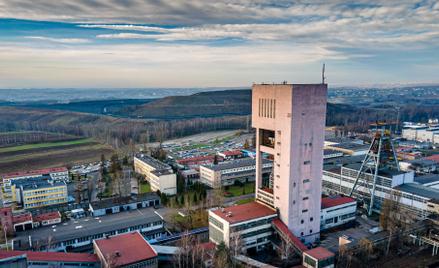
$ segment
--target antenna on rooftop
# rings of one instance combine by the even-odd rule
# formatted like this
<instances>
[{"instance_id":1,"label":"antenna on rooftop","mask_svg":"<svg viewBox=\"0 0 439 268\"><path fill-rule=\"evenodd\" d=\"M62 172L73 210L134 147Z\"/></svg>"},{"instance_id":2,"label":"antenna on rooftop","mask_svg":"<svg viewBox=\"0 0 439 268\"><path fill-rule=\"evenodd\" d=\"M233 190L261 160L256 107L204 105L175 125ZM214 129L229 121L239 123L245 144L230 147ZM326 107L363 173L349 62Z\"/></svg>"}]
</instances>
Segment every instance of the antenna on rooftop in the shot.
<instances>
[{"instance_id":1,"label":"antenna on rooftop","mask_svg":"<svg viewBox=\"0 0 439 268\"><path fill-rule=\"evenodd\" d=\"M325 78L325 63L323 63L322 76L322 84L326 83L324 82Z\"/></svg>"}]
</instances>

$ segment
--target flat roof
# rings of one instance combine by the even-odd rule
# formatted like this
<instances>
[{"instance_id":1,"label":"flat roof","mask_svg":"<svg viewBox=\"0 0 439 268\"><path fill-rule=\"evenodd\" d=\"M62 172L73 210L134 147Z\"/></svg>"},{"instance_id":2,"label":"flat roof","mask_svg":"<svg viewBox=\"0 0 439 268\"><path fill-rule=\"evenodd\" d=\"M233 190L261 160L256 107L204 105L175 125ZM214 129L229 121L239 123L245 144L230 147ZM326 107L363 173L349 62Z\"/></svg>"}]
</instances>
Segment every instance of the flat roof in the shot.
<instances>
[{"instance_id":1,"label":"flat roof","mask_svg":"<svg viewBox=\"0 0 439 268\"><path fill-rule=\"evenodd\" d=\"M134 157L137 159L155 168L156 169L171 169L171 167L166 164L159 161L149 156L145 156L141 157Z\"/></svg>"},{"instance_id":2,"label":"flat roof","mask_svg":"<svg viewBox=\"0 0 439 268\"><path fill-rule=\"evenodd\" d=\"M345 204L353 202L357 202L355 198L338 195L337 196L333 196L327 197L321 199L321 209L325 209L328 208Z\"/></svg>"},{"instance_id":3,"label":"flat roof","mask_svg":"<svg viewBox=\"0 0 439 268\"><path fill-rule=\"evenodd\" d=\"M390 178L393 178L393 176L399 175L407 173L407 172L400 171L393 169L388 169L384 170L379 170L378 173L379 176ZM343 167L346 168L348 168L356 170L360 170L362 164L360 163L352 163L354 164L350 164ZM372 170L373 170L376 168L373 166L371 166Z\"/></svg>"},{"instance_id":4,"label":"flat roof","mask_svg":"<svg viewBox=\"0 0 439 268\"><path fill-rule=\"evenodd\" d=\"M51 212L37 215L33 215L33 217L32 217L35 222L39 222L49 220L60 218L61 218L60 212L58 211L54 212Z\"/></svg>"},{"instance_id":5,"label":"flat roof","mask_svg":"<svg viewBox=\"0 0 439 268\"><path fill-rule=\"evenodd\" d=\"M180 172L183 174L188 175L199 174L199 169L198 171L194 169L190 169L188 170L181 170Z\"/></svg>"},{"instance_id":6,"label":"flat roof","mask_svg":"<svg viewBox=\"0 0 439 268\"><path fill-rule=\"evenodd\" d=\"M226 156L231 156L242 155L242 152L238 151L234 150L236 151L229 151L219 152L222 154Z\"/></svg>"},{"instance_id":7,"label":"flat roof","mask_svg":"<svg viewBox=\"0 0 439 268\"><path fill-rule=\"evenodd\" d=\"M130 264L157 257L157 254L154 250L145 239L138 231L123 234L97 240L94 241L100 252L105 259L109 253L116 256L115 260L119 266ZM116 250L120 254L116 255Z\"/></svg>"},{"instance_id":8,"label":"flat roof","mask_svg":"<svg viewBox=\"0 0 439 268\"><path fill-rule=\"evenodd\" d=\"M417 184L411 183L406 183L408 184L403 184L398 186L400 191L402 191L433 199L439 199L439 190L429 187Z\"/></svg>"},{"instance_id":9,"label":"flat roof","mask_svg":"<svg viewBox=\"0 0 439 268\"><path fill-rule=\"evenodd\" d=\"M414 177L414 181L421 184L425 184L435 182L439 182L439 175L437 174L425 174L427 175L423 175L416 177Z\"/></svg>"},{"instance_id":10,"label":"flat roof","mask_svg":"<svg viewBox=\"0 0 439 268\"><path fill-rule=\"evenodd\" d=\"M55 252L33 251L15 251L17 250L10 251L2 250L0 253L0 259L23 255L25 254L29 261L43 261L66 262L91 262L100 263L100 261L96 254L80 253L73 253Z\"/></svg>"},{"instance_id":11,"label":"flat roof","mask_svg":"<svg viewBox=\"0 0 439 268\"><path fill-rule=\"evenodd\" d=\"M158 170L151 171L151 173L157 176L168 175L175 174L169 170L165 169L166 170L160 169L156 169Z\"/></svg>"},{"instance_id":12,"label":"flat roof","mask_svg":"<svg viewBox=\"0 0 439 268\"><path fill-rule=\"evenodd\" d=\"M323 260L335 256L335 254L326 249L322 247L319 247L306 251L306 254L318 260Z\"/></svg>"},{"instance_id":13,"label":"flat roof","mask_svg":"<svg viewBox=\"0 0 439 268\"><path fill-rule=\"evenodd\" d=\"M223 219L232 224L235 223L245 221L262 217L270 215L277 215L276 210L262 204L255 202L224 208L225 212L222 212L222 209L213 210L211 212ZM233 212L231 217L227 217L229 214L229 212Z\"/></svg>"},{"instance_id":14,"label":"flat roof","mask_svg":"<svg viewBox=\"0 0 439 268\"><path fill-rule=\"evenodd\" d=\"M433 155L431 156L430 156L422 158L420 159L427 159L439 162L439 155Z\"/></svg>"},{"instance_id":15,"label":"flat roof","mask_svg":"<svg viewBox=\"0 0 439 268\"><path fill-rule=\"evenodd\" d=\"M180 164L184 164L190 162L206 161L210 160L214 160L215 156L216 155L209 155L211 156L199 157L184 159L179 159L176 161ZM217 160L219 161L223 161L224 160L223 157L219 156L217 156Z\"/></svg>"},{"instance_id":16,"label":"flat roof","mask_svg":"<svg viewBox=\"0 0 439 268\"><path fill-rule=\"evenodd\" d=\"M43 177L38 177L24 178L13 180L12 179L11 184L15 185L15 187L23 187L23 191L30 191L43 188L50 188L55 187L66 186L66 185L63 181L51 180L53 179L49 176L41 176ZM53 183L49 183L50 180Z\"/></svg>"},{"instance_id":17,"label":"flat roof","mask_svg":"<svg viewBox=\"0 0 439 268\"><path fill-rule=\"evenodd\" d=\"M96 217L88 217L56 224L56 228L52 228L48 226L19 232L15 240L21 239L23 241L28 241L30 235L34 239L40 239L44 242L51 234L55 240L59 242L88 236L117 230L146 224L148 223L162 221L162 218L156 214L153 207L148 207L146 208L140 208L136 210L127 211Z\"/></svg>"},{"instance_id":18,"label":"flat roof","mask_svg":"<svg viewBox=\"0 0 439 268\"><path fill-rule=\"evenodd\" d=\"M235 160L237 161L233 161L226 163L216 164L218 165L205 166L205 168L215 171L227 170L228 169L244 167L250 166L254 166L256 165L256 161L254 160ZM262 164L267 164L272 163L274 162L268 159L262 159Z\"/></svg>"},{"instance_id":19,"label":"flat roof","mask_svg":"<svg viewBox=\"0 0 439 268\"><path fill-rule=\"evenodd\" d=\"M5 174L3 174L3 178L9 178L25 176L33 175L48 174L55 172L67 171L67 168L65 167L56 167L58 168L53 168L37 170L21 172L16 172Z\"/></svg>"},{"instance_id":20,"label":"flat roof","mask_svg":"<svg viewBox=\"0 0 439 268\"><path fill-rule=\"evenodd\" d=\"M333 154L342 153L342 154L344 153L338 150L332 149L324 149L324 155Z\"/></svg>"},{"instance_id":21,"label":"flat roof","mask_svg":"<svg viewBox=\"0 0 439 268\"><path fill-rule=\"evenodd\" d=\"M370 145L359 144L355 143L348 142L344 143L343 143L328 145L324 147L330 147L342 149L355 151L359 151L368 150L370 147Z\"/></svg>"},{"instance_id":22,"label":"flat roof","mask_svg":"<svg viewBox=\"0 0 439 268\"><path fill-rule=\"evenodd\" d=\"M91 202L90 204L94 210L113 207L118 206L126 205L134 203L140 203L138 202L148 201L152 200L159 199L158 195L154 192L153 192L148 193L135 195L135 197L127 197L121 198L109 199L98 201Z\"/></svg>"},{"instance_id":23,"label":"flat roof","mask_svg":"<svg viewBox=\"0 0 439 268\"><path fill-rule=\"evenodd\" d=\"M344 156L327 159L324 159L324 164L328 164L345 165L355 163L360 163L365 159L365 155L359 155L357 156Z\"/></svg>"},{"instance_id":24,"label":"flat roof","mask_svg":"<svg viewBox=\"0 0 439 268\"><path fill-rule=\"evenodd\" d=\"M32 221L32 217L31 213L26 213L24 214L13 216L13 220L14 224L16 223L20 223L25 222Z\"/></svg>"},{"instance_id":25,"label":"flat roof","mask_svg":"<svg viewBox=\"0 0 439 268\"><path fill-rule=\"evenodd\" d=\"M421 158L417 159L405 161L404 162L412 164L430 165L439 164L439 162L434 160L428 159Z\"/></svg>"}]
</instances>

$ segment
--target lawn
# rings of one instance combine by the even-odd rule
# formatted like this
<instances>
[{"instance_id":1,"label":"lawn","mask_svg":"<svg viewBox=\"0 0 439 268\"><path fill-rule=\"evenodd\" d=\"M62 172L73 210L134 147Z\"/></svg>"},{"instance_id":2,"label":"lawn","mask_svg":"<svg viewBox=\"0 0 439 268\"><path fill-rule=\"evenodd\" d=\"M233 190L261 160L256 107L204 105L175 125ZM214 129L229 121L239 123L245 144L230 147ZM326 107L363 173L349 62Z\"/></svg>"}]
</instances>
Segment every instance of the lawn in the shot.
<instances>
[{"instance_id":1,"label":"lawn","mask_svg":"<svg viewBox=\"0 0 439 268\"><path fill-rule=\"evenodd\" d=\"M237 206L238 205L254 202L255 200L255 198L248 198L250 199L245 199L236 201Z\"/></svg>"},{"instance_id":2,"label":"lawn","mask_svg":"<svg viewBox=\"0 0 439 268\"><path fill-rule=\"evenodd\" d=\"M31 133L34 131L16 131L12 132L1 132L0 135L5 135L16 134L20 134Z\"/></svg>"},{"instance_id":3,"label":"lawn","mask_svg":"<svg viewBox=\"0 0 439 268\"><path fill-rule=\"evenodd\" d=\"M151 192L151 188L150 184L145 183L141 183L140 186L140 194L147 193Z\"/></svg>"},{"instance_id":4,"label":"lawn","mask_svg":"<svg viewBox=\"0 0 439 268\"><path fill-rule=\"evenodd\" d=\"M38 148L49 147L65 145L77 144L91 142L96 142L92 139L83 139L79 140L70 141L62 142L51 143L35 144L24 145L20 146L10 147L0 149L0 153L5 152L16 151L28 149Z\"/></svg>"},{"instance_id":5,"label":"lawn","mask_svg":"<svg viewBox=\"0 0 439 268\"><path fill-rule=\"evenodd\" d=\"M227 190L224 191L232 194L233 195L229 197L234 197L243 195L243 187L245 190L245 194L255 193L255 182L249 182L251 183L246 183L244 187L230 186L231 187Z\"/></svg>"}]
</instances>

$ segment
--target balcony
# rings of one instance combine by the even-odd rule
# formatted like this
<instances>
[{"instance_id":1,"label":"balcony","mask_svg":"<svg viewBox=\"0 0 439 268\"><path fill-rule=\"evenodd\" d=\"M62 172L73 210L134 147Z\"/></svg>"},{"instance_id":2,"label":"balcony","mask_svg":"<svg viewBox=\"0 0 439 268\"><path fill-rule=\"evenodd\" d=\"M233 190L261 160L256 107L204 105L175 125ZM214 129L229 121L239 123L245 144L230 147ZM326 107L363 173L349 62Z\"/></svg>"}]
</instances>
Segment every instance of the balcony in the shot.
<instances>
[{"instance_id":1,"label":"balcony","mask_svg":"<svg viewBox=\"0 0 439 268\"><path fill-rule=\"evenodd\" d=\"M275 144L275 132L270 130L260 129L260 145L267 146L267 147L274 148Z\"/></svg>"}]
</instances>

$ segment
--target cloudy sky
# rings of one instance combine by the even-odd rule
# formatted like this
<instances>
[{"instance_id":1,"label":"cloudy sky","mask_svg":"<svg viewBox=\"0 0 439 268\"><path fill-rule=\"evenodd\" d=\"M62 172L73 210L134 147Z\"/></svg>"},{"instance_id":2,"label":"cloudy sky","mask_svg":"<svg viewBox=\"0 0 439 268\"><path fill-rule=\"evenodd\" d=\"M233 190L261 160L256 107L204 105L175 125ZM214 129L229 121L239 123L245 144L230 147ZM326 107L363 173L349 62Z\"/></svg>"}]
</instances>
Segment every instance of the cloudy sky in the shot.
<instances>
[{"instance_id":1,"label":"cloudy sky","mask_svg":"<svg viewBox=\"0 0 439 268\"><path fill-rule=\"evenodd\" d=\"M357 85L379 83L439 82L439 1L381 0L348 1L336 0L285 1L281 0L234 0L228 1L182 0L0 0L0 88L51 87L240 87L263 82L317 83L321 81L321 64L326 63L327 82L331 85Z\"/></svg>"}]
</instances>

